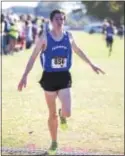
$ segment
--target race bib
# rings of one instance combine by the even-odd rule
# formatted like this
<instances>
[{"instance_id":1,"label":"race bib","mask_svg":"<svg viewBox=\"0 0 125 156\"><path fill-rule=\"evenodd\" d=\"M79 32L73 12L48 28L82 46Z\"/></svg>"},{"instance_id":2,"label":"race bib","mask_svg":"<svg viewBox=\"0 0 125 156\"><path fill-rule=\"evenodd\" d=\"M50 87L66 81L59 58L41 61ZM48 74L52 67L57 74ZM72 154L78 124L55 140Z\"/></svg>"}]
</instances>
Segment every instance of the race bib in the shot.
<instances>
[{"instance_id":1,"label":"race bib","mask_svg":"<svg viewBox=\"0 0 125 156\"><path fill-rule=\"evenodd\" d=\"M53 57L51 64L52 68L63 68L67 67L67 58L59 57L55 57L54 59Z\"/></svg>"},{"instance_id":2,"label":"race bib","mask_svg":"<svg viewBox=\"0 0 125 156\"><path fill-rule=\"evenodd\" d=\"M112 37L114 35L112 33L108 33L107 36Z\"/></svg>"}]
</instances>

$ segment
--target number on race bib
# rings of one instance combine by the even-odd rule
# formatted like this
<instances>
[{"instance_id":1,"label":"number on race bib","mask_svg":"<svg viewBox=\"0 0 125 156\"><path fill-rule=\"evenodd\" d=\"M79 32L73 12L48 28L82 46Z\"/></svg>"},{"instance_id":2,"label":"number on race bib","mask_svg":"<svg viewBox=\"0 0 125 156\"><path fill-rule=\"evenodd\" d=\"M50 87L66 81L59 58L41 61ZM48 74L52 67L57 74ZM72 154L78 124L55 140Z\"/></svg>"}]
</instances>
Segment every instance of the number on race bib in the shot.
<instances>
[{"instance_id":1,"label":"number on race bib","mask_svg":"<svg viewBox=\"0 0 125 156\"><path fill-rule=\"evenodd\" d=\"M56 57L52 59L52 68L63 68L67 66L67 59L62 57Z\"/></svg>"},{"instance_id":2,"label":"number on race bib","mask_svg":"<svg viewBox=\"0 0 125 156\"><path fill-rule=\"evenodd\" d=\"M64 58L55 58L55 64L58 64L63 65L64 63Z\"/></svg>"}]
</instances>

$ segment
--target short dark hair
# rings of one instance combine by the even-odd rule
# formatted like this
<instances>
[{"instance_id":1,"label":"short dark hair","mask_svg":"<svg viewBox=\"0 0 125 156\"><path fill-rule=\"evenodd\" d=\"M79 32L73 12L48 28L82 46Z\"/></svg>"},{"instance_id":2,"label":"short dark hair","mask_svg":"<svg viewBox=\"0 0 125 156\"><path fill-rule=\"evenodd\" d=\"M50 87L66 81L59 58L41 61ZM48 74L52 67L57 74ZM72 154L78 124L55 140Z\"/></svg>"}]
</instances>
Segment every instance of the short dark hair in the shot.
<instances>
[{"instance_id":1,"label":"short dark hair","mask_svg":"<svg viewBox=\"0 0 125 156\"><path fill-rule=\"evenodd\" d=\"M50 20L52 21L54 16L56 15L54 14L63 14L64 16L64 20L66 17L65 13L61 10L57 9L53 10L50 14Z\"/></svg>"},{"instance_id":2,"label":"short dark hair","mask_svg":"<svg viewBox=\"0 0 125 156\"><path fill-rule=\"evenodd\" d=\"M25 22L26 27L29 23L29 21L27 19Z\"/></svg>"}]
</instances>

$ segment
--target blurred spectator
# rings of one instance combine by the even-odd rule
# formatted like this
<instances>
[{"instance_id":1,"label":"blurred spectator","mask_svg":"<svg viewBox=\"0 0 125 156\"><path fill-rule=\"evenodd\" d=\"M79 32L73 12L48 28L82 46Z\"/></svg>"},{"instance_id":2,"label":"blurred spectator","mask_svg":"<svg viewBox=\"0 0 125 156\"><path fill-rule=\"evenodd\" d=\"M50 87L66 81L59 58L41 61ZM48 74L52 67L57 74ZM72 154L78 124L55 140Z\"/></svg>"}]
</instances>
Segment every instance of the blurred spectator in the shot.
<instances>
[{"instance_id":1,"label":"blurred spectator","mask_svg":"<svg viewBox=\"0 0 125 156\"><path fill-rule=\"evenodd\" d=\"M124 25L120 25L120 27L118 29L118 35L120 38L121 40L123 38L124 34Z\"/></svg>"},{"instance_id":2,"label":"blurred spectator","mask_svg":"<svg viewBox=\"0 0 125 156\"><path fill-rule=\"evenodd\" d=\"M32 22L32 16L29 14L28 13L26 20L30 22Z\"/></svg>"},{"instance_id":3,"label":"blurred spectator","mask_svg":"<svg viewBox=\"0 0 125 156\"><path fill-rule=\"evenodd\" d=\"M4 27L3 30L4 31L3 36L3 53L6 54L7 54L6 49L6 48L9 43L9 37L8 33L10 29L10 16L6 16L5 18L5 15L2 15L2 23L4 23L3 26Z\"/></svg>"},{"instance_id":4,"label":"blurred spectator","mask_svg":"<svg viewBox=\"0 0 125 156\"><path fill-rule=\"evenodd\" d=\"M26 15L22 14L21 16L20 14L20 20L23 22L27 21L26 20Z\"/></svg>"},{"instance_id":5,"label":"blurred spectator","mask_svg":"<svg viewBox=\"0 0 125 156\"><path fill-rule=\"evenodd\" d=\"M4 45L5 47L4 41L4 37L5 33L4 35L5 25L5 17L2 13L1 18L1 43L2 51L1 52L3 55L4 51Z\"/></svg>"},{"instance_id":6,"label":"blurred spectator","mask_svg":"<svg viewBox=\"0 0 125 156\"><path fill-rule=\"evenodd\" d=\"M45 24L45 30L48 31L52 28L51 27L49 19L46 19Z\"/></svg>"},{"instance_id":7,"label":"blurred spectator","mask_svg":"<svg viewBox=\"0 0 125 156\"><path fill-rule=\"evenodd\" d=\"M41 21L39 34L37 35L41 36L45 26L45 19L43 18L42 17Z\"/></svg>"},{"instance_id":8,"label":"blurred spectator","mask_svg":"<svg viewBox=\"0 0 125 156\"><path fill-rule=\"evenodd\" d=\"M33 23L32 27L33 35L33 42L34 44L38 35L39 28L38 23L38 18L37 18L31 23Z\"/></svg>"},{"instance_id":9,"label":"blurred spectator","mask_svg":"<svg viewBox=\"0 0 125 156\"><path fill-rule=\"evenodd\" d=\"M19 34L18 41L19 49L22 49L20 50L24 49L25 43L25 16L23 15L20 16L20 21L18 23Z\"/></svg>"},{"instance_id":10,"label":"blurred spectator","mask_svg":"<svg viewBox=\"0 0 125 156\"><path fill-rule=\"evenodd\" d=\"M13 54L17 41L17 40L19 36L18 26L17 23L17 19L13 19L12 17L11 21L10 25L11 23L10 29L8 33L9 37L9 45L7 47L7 52L11 54Z\"/></svg>"},{"instance_id":11,"label":"blurred spectator","mask_svg":"<svg viewBox=\"0 0 125 156\"><path fill-rule=\"evenodd\" d=\"M25 23L25 35L26 45L26 49L27 49L31 48L33 41L33 37L32 24L31 22L27 20Z\"/></svg>"}]
</instances>

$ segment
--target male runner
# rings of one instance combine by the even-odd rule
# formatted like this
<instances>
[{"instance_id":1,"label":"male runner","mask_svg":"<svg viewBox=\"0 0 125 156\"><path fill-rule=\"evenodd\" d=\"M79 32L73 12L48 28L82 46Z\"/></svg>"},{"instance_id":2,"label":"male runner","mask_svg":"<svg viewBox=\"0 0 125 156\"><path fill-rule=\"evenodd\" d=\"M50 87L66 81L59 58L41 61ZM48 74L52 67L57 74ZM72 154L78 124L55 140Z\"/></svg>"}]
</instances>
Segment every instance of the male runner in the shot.
<instances>
[{"instance_id":1,"label":"male runner","mask_svg":"<svg viewBox=\"0 0 125 156\"><path fill-rule=\"evenodd\" d=\"M113 22L111 21L109 21L109 26L107 26L106 31L106 42L107 46L109 49L109 56L111 56L112 48L114 39L113 36L114 38L114 33Z\"/></svg>"},{"instance_id":2,"label":"male runner","mask_svg":"<svg viewBox=\"0 0 125 156\"><path fill-rule=\"evenodd\" d=\"M57 134L58 122L56 110L56 100L57 96L60 99L62 106L61 110L59 110L59 114L61 122L61 125L66 126L67 124L66 118L71 116L71 99L70 90L72 82L72 80L71 75L69 70L72 64L72 50L83 60L91 67L93 71L99 74L100 72L104 74L104 73L100 68L93 64L85 54L76 44L74 39L73 38L71 33L67 32L65 32L63 28L64 27L65 17L66 19L65 13L59 10L53 10L50 15L50 19L52 26L52 30L45 32L47 33L44 32L37 42L34 50L28 62L27 66L18 86L18 90L21 91L23 87L26 87L27 81L27 77L32 68L35 61L39 53L41 52L40 56L41 62L43 68L43 72L41 80L39 82L44 90L45 96L49 111L48 125L51 136L52 142L48 152L51 156L56 154L57 146Z\"/></svg>"}]
</instances>

